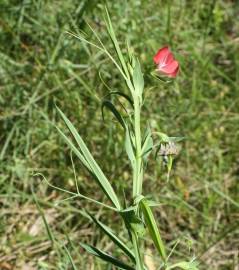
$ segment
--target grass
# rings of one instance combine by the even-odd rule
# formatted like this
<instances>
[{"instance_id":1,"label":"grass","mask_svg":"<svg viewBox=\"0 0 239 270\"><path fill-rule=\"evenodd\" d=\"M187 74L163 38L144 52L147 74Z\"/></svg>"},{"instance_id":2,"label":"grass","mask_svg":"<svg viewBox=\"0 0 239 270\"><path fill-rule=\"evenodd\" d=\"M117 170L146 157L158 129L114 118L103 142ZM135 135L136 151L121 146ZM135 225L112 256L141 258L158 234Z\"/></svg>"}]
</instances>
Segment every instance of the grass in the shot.
<instances>
[{"instance_id":1,"label":"grass","mask_svg":"<svg viewBox=\"0 0 239 270\"><path fill-rule=\"evenodd\" d=\"M84 31L91 37L84 19L88 20L110 49L110 42L107 38L102 17L103 12L98 1L54 1L4 1L0 4L0 189L1 216L0 221L0 269L71 269L69 253L78 269L109 269L103 263L85 254L79 246L79 242L96 243L105 250L119 255L110 242L90 223L83 210L84 206L106 223L114 223L113 230L121 226L109 211L83 200L65 200L68 196L49 187L33 174L43 173L51 183L69 190L75 190L73 169L69 151L52 124L62 127L62 122L56 112L55 102L77 127L81 135L119 192L131 183L131 177L123 144L123 133L106 112L106 122L102 121L100 106L102 98L109 92L99 77L99 72L106 83L114 90L124 89L114 67L106 57L96 50L67 35L64 31ZM238 213L239 204L238 197L239 188L238 181L239 97L238 85L239 79L238 31L239 27L236 16L239 10L239 5L231 1L127 1L109 2L109 9L122 47L126 47L124 42L127 37L141 61L144 71L148 88L143 121L150 117L152 126L172 136L185 136L181 151L174 165L170 181L166 182L166 172L159 160L150 162L144 188L153 198L163 204L156 211L163 237L170 248L178 241L178 252L172 255L175 259L196 255L201 263L200 269L238 269L238 238L239 234ZM152 57L158 48L165 44L169 44L181 65L180 75L173 85L160 85L149 75L153 68ZM99 199L102 193L73 157L79 187L82 194ZM42 220L42 215L49 225L47 231ZM155 254L150 243L146 251ZM35 203L32 188L39 206ZM107 198L101 198L107 204Z\"/></svg>"}]
</instances>

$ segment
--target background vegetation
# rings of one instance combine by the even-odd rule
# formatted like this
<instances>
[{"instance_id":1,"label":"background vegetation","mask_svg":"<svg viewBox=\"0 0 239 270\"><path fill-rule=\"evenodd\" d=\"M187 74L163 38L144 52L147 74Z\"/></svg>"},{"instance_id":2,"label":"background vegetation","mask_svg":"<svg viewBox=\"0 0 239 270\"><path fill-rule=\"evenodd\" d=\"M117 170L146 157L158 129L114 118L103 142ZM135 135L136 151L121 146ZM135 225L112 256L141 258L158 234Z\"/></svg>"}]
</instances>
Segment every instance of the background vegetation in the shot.
<instances>
[{"instance_id":1,"label":"background vegetation","mask_svg":"<svg viewBox=\"0 0 239 270\"><path fill-rule=\"evenodd\" d=\"M101 99L109 92L100 79L99 73L113 90L125 90L117 72L105 56L66 34L65 30L89 32L85 20L91 24L110 49L111 44L106 36L100 1L2 0L0 4L0 211L0 269L71 269L64 246L70 237L72 243L67 245L78 269L111 269L103 263L83 252L78 243L82 241L93 243L117 255L117 251L84 216L85 207L106 223L113 224L113 230L121 225L111 213L82 200L60 201L66 198L65 194L55 191L32 174L39 172L44 174L51 183L70 190L74 189L74 175L69 151L52 124L64 126L55 109L55 102L73 122L118 191L122 191L132 183L131 176L123 143L123 133L108 113L104 124L101 115ZM143 120L152 119L151 126L171 136L185 136L181 151L175 163L170 181L166 182L165 168L159 160L150 162L144 187L146 192L162 204L156 211L162 234L170 249L179 240L177 251L171 256L182 258L197 255L201 269L238 269L239 223L238 179L239 165L238 149L239 133L239 39L238 2L226 0L165 1L121 0L108 2L109 9L116 32L124 49L126 36L140 59L145 74L147 90ZM149 75L154 68L152 58L157 49L168 43L182 66L175 84L161 85ZM75 165L81 193L101 199L102 193L75 159ZM53 245L42 220L44 216L56 241ZM148 264L155 251L149 243L146 260ZM37 208L33 193L40 204Z\"/></svg>"}]
</instances>

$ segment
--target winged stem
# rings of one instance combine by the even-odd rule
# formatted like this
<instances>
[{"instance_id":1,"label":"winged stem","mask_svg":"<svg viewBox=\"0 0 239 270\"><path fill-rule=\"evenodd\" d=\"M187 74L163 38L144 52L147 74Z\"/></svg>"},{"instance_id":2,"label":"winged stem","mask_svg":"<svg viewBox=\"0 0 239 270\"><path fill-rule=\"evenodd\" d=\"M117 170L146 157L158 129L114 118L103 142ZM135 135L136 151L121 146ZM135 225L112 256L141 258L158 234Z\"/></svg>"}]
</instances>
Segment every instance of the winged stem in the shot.
<instances>
[{"instance_id":1,"label":"winged stem","mask_svg":"<svg viewBox=\"0 0 239 270\"><path fill-rule=\"evenodd\" d=\"M134 120L135 140L135 149L136 147L135 156L135 166L133 174L134 175L133 184L133 197L135 198L141 194L142 190L142 173L143 175L142 167L141 142L141 135L140 120L141 108L140 101L137 95L134 98Z\"/></svg>"}]
</instances>

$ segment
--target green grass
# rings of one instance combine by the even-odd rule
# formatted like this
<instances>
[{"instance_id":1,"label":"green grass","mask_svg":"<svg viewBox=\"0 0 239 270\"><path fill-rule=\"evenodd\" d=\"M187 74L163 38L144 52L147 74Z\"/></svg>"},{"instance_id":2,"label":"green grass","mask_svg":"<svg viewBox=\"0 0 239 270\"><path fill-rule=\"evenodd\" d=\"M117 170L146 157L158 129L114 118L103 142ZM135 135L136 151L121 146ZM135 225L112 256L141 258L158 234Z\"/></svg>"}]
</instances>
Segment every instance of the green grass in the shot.
<instances>
[{"instance_id":1,"label":"green grass","mask_svg":"<svg viewBox=\"0 0 239 270\"><path fill-rule=\"evenodd\" d=\"M3 0L0 4L0 199L0 269L25 269L30 266L34 269L72 269L68 250L77 269L109 269L104 264L85 253L79 246L80 241L95 244L114 254L119 255L111 244L84 215L83 207L117 230L121 225L111 212L83 200L59 201L67 198L66 194L54 190L32 174L43 173L53 185L74 191L74 174L69 150L52 124L63 127L55 106L55 102L72 121L117 190L122 193L131 181L130 166L123 146L123 132L107 112L105 124L101 116L101 100L109 91L99 78L99 71L110 89L117 91L126 89L112 63L98 51L65 34L67 30L75 32L85 31L93 39L84 21L85 18L97 32L111 51L111 44L107 37L103 19L103 8L97 1L33 1L17 1ZM170 182L166 182L166 171L159 160L150 162L144 185L145 192L163 204L156 211L162 235L170 249L180 239L174 258L187 258L196 255L201 263L200 269L237 269L238 261L239 232L238 215L239 206L238 193L239 88L238 19L239 5L230 1L155 1L121 1L108 2L110 14L122 48L126 48L125 39L128 38L143 67L147 89L143 122L150 118L152 127L173 136L185 136L181 151L174 164ZM175 84L167 85L160 84L149 75L154 67L152 58L157 49L168 43L182 66ZM80 190L82 194L108 202L107 198L102 198L102 193L73 156ZM42 214L49 224L48 231L43 225ZM33 189L40 207L36 205L32 193ZM147 250L155 252L149 243ZM130 194L130 187L124 193Z\"/></svg>"}]
</instances>

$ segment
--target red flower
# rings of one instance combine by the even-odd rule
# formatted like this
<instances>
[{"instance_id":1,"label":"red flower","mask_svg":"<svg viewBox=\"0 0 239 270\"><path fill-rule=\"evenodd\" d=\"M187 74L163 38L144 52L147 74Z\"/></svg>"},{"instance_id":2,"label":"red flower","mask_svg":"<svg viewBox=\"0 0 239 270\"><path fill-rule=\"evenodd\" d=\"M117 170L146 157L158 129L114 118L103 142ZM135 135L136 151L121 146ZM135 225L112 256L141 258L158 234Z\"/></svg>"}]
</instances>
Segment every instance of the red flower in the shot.
<instances>
[{"instance_id":1,"label":"red flower","mask_svg":"<svg viewBox=\"0 0 239 270\"><path fill-rule=\"evenodd\" d=\"M157 63L157 70L161 72L169 77L176 77L179 70L179 62L174 59L173 55L167 46L158 50L157 54L153 58L156 65Z\"/></svg>"}]
</instances>

